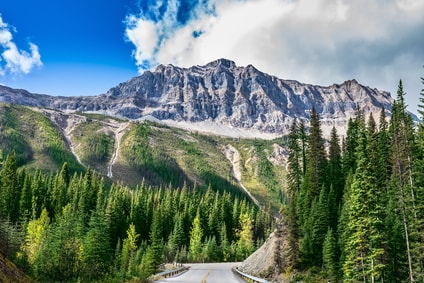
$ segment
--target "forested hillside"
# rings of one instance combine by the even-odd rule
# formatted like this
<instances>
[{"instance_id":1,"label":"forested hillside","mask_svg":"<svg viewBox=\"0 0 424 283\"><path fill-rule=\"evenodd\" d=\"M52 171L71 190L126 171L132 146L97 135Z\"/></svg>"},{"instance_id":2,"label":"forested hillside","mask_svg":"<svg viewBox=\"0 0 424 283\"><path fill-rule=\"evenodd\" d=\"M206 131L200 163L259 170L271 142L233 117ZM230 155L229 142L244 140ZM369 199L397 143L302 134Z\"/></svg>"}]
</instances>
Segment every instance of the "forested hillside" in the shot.
<instances>
[{"instance_id":1,"label":"forested hillside","mask_svg":"<svg viewBox=\"0 0 424 283\"><path fill-rule=\"evenodd\" d=\"M288 235L289 255L281 266L289 266L278 279L312 282L329 279L334 282L421 282L424 275L424 123L416 124L406 110L403 87L400 81L397 96L388 119L384 107L379 117L365 116L359 107L355 117L349 120L346 136L340 136L334 128L329 139L324 138L318 113L312 108L309 124L294 120L289 135L272 141L233 139L190 132L151 122L130 122L99 115L55 113L6 104L0 104L0 250L36 280L42 282L102 281L120 282L132 279L143 280L158 270L164 262L242 261L265 240L274 227L272 215L280 210ZM420 101L420 116L424 118L424 89ZM254 195L249 198L245 189ZM66 131L60 126L66 124Z\"/></svg>"},{"instance_id":2,"label":"forested hillside","mask_svg":"<svg viewBox=\"0 0 424 283\"><path fill-rule=\"evenodd\" d=\"M311 282L317 282L318 278L329 278L334 282L422 282L424 278L424 225L424 124L414 125L411 116L407 114L402 83L400 81L396 100L393 106L391 119L387 120L383 108L380 117L365 117L359 108L355 119L349 121L347 135L341 140L334 128L326 152L318 115L312 110L309 133L305 133L304 124L294 122L290 133L288 176L290 201L286 211L290 237L290 255L289 262L290 266L303 272L298 278ZM423 118L424 111L424 89L421 98L420 113Z\"/></svg>"},{"instance_id":3,"label":"forested hillside","mask_svg":"<svg viewBox=\"0 0 424 283\"><path fill-rule=\"evenodd\" d=\"M245 198L226 192L201 191L195 188L151 187L142 184L132 189L121 185L113 185L110 189L105 187L103 178L97 175L90 169L84 174L70 175L66 162L61 170L54 174L44 174L40 171L30 172L17 169L16 155L12 152L3 163L0 173L0 205L2 249L21 266L28 270L32 277L42 282L69 281L115 280L120 281L131 278L146 278L156 272L161 264L165 262L239 261L244 259L261 244L272 228L272 220L269 212L261 210Z\"/></svg>"},{"instance_id":4,"label":"forested hillside","mask_svg":"<svg viewBox=\"0 0 424 283\"><path fill-rule=\"evenodd\" d=\"M9 104L0 103L0 157L4 157L15 151L18 166L25 165L30 168L51 171L59 170L64 162L67 162L71 172L84 170L84 167L79 164L69 149L68 145L65 140L52 121L38 111L25 107Z\"/></svg>"}]
</instances>

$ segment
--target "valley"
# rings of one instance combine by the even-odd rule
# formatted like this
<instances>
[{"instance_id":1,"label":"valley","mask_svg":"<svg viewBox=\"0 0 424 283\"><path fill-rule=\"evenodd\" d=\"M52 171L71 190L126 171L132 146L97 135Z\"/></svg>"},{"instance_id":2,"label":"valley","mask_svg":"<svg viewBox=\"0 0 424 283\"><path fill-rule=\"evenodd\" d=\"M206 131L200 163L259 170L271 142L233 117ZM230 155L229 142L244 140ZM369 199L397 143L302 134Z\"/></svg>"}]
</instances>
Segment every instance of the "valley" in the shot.
<instances>
[{"instance_id":1,"label":"valley","mask_svg":"<svg viewBox=\"0 0 424 283\"><path fill-rule=\"evenodd\" d=\"M424 276L420 266L424 230L419 219L423 217L423 126L419 119L407 111L401 81L396 101L385 92L363 86L354 80L326 87L315 86L280 79L261 72L252 66L238 67L232 61L221 59L205 65L186 68L160 65L154 72L148 71L97 96L89 97L53 97L0 86L0 251L36 280L50 282L100 281L125 282L129 280L144 280L159 270L164 262L241 262L239 267L244 272L279 282L357 281L361 279L374 281L399 282L406 278L411 282Z\"/></svg>"}]
</instances>

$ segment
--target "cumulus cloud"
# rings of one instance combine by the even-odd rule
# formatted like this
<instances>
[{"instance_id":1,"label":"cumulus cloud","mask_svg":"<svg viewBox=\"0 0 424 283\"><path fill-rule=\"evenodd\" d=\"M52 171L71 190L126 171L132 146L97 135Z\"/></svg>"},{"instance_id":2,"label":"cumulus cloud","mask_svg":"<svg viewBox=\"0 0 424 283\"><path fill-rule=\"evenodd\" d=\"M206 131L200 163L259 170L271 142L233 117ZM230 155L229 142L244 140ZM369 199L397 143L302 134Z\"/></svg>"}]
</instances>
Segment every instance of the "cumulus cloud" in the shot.
<instances>
[{"instance_id":1,"label":"cumulus cloud","mask_svg":"<svg viewBox=\"0 0 424 283\"><path fill-rule=\"evenodd\" d=\"M0 75L4 76L8 72L15 74L20 73L28 74L35 66L42 66L41 57L38 48L35 44L29 42L29 51L19 49L13 40L12 32L15 32L14 28L9 25L3 21L1 15L0 16Z\"/></svg>"},{"instance_id":2,"label":"cumulus cloud","mask_svg":"<svg viewBox=\"0 0 424 283\"><path fill-rule=\"evenodd\" d=\"M138 14L132 14L127 17L126 37L135 47L133 54L140 71L153 68L158 64L174 64L180 66L200 65L219 58L233 59L239 65L253 64L259 69L282 78L296 79L304 82L324 85L341 82L348 79L355 78L365 84L394 92L399 79L403 79L405 87L415 95L419 93L424 57L424 16L424 0L379 0L375 1L359 0L354 1L342 0L222 0L194 1L161 0L163 1L147 1Z\"/></svg>"}]
</instances>

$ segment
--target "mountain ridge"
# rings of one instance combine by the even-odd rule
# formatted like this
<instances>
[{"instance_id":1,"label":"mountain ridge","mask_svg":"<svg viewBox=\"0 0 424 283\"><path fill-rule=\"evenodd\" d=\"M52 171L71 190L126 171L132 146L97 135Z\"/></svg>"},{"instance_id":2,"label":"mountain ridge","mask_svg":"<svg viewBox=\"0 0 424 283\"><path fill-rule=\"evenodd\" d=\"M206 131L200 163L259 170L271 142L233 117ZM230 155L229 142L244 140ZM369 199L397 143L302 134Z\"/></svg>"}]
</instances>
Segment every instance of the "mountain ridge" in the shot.
<instances>
[{"instance_id":1,"label":"mountain ridge","mask_svg":"<svg viewBox=\"0 0 424 283\"><path fill-rule=\"evenodd\" d=\"M205 65L183 68L170 65L158 65L154 71L147 71L140 75L109 89L106 93L95 96L56 97L47 95L33 94L24 90L16 90L2 86L0 88L0 101L33 106L46 107L64 111L77 111L95 113L127 118L133 120L149 118L159 120L166 124L188 128L199 128L208 133L208 125L215 124L228 130L253 131L255 137L268 136L274 137L288 133L289 128L294 118L306 121L310 118L310 111L314 106L322 120L324 134L329 133L334 125L343 135L349 118L354 116L359 106L367 116L371 113L376 117L384 106L389 117L393 100L389 92L361 85L354 79L328 86L319 86L303 83L293 80L286 80L261 72L252 65L238 66L232 60L218 59ZM215 130L211 127L210 133L220 134L227 131Z\"/></svg>"}]
</instances>

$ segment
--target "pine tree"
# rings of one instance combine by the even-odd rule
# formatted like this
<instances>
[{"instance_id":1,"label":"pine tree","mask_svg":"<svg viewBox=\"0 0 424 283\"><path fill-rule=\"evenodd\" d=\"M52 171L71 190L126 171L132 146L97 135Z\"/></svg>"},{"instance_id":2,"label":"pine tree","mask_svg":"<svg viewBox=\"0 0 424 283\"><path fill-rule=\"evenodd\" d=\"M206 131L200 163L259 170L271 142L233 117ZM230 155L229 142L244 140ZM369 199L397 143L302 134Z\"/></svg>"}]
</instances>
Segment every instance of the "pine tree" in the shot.
<instances>
[{"instance_id":1,"label":"pine tree","mask_svg":"<svg viewBox=\"0 0 424 283\"><path fill-rule=\"evenodd\" d=\"M151 255L153 260L152 262L153 266L151 268L155 270L156 272L163 260L163 252L164 246L162 233L163 231L163 227L161 221L163 219L161 215L160 211L156 211L156 212L153 218L153 221L150 232L150 243Z\"/></svg>"},{"instance_id":2,"label":"pine tree","mask_svg":"<svg viewBox=\"0 0 424 283\"><path fill-rule=\"evenodd\" d=\"M216 262L220 261L220 257L221 258L219 246L217 244L215 236L213 236L208 239L207 240L203 248L202 254L203 252L205 259L206 262Z\"/></svg>"},{"instance_id":3,"label":"pine tree","mask_svg":"<svg viewBox=\"0 0 424 283\"><path fill-rule=\"evenodd\" d=\"M336 194L336 200L338 204L340 202L343 195L344 180L343 176L343 172L341 151L339 139L336 128L333 126L331 132L329 150L328 171L328 175L329 185L332 186Z\"/></svg>"},{"instance_id":4,"label":"pine tree","mask_svg":"<svg viewBox=\"0 0 424 283\"><path fill-rule=\"evenodd\" d=\"M418 241L417 237L420 233L418 229L419 224L418 209L419 205L416 199L416 190L412 173L414 170L412 161L414 157L415 147L413 135L412 119L408 113L407 115L402 81L400 81L398 87L397 98L392 108L392 115L390 123L390 131L392 138L392 142L391 146L392 152L391 157L392 171L391 186L393 191L392 195L398 200L399 206L399 211L402 218L404 236L406 245L407 263L409 274L409 282L414 282L421 273L423 268L420 259L422 253L419 248L415 248Z\"/></svg>"},{"instance_id":5,"label":"pine tree","mask_svg":"<svg viewBox=\"0 0 424 283\"><path fill-rule=\"evenodd\" d=\"M169 238L168 245L168 254L169 256L168 260L174 260L179 250L181 250L186 244L184 229L183 224L184 226L183 219L180 213L178 213L174 219L174 228Z\"/></svg>"},{"instance_id":6,"label":"pine tree","mask_svg":"<svg viewBox=\"0 0 424 283\"><path fill-rule=\"evenodd\" d=\"M92 214L90 218L88 231L84 237L82 245L81 263L82 265L82 277L90 281L100 278L106 274L107 274L110 268L112 252L110 242L110 234L106 216L102 207L103 197L103 191L100 189L98 196L98 204L96 209Z\"/></svg>"},{"instance_id":7,"label":"pine tree","mask_svg":"<svg viewBox=\"0 0 424 283\"><path fill-rule=\"evenodd\" d=\"M32 191L31 189L32 177L30 174L26 174L24 182L22 188L21 199L20 197L19 208L20 214L24 219L28 219L31 215L32 207Z\"/></svg>"},{"instance_id":8,"label":"pine tree","mask_svg":"<svg viewBox=\"0 0 424 283\"><path fill-rule=\"evenodd\" d=\"M418 106L419 112L421 116L421 123L419 123L416 135L416 153L413 162L413 172L416 196L415 196L417 215L414 225L414 232L412 236L414 237L414 242L412 246L413 252L416 256L416 265L419 269L417 277L417 281L423 281L424 279L424 205L424 114L424 79L422 76L421 80L423 85L423 88L420 93L420 102Z\"/></svg>"},{"instance_id":9,"label":"pine tree","mask_svg":"<svg viewBox=\"0 0 424 283\"><path fill-rule=\"evenodd\" d=\"M387 186L390 174L390 139L388 131L388 124L386 120L386 115L384 106L380 113L379 123L379 127L377 135L377 158L376 179L378 186L383 188L387 191Z\"/></svg>"},{"instance_id":10,"label":"pine tree","mask_svg":"<svg viewBox=\"0 0 424 283\"><path fill-rule=\"evenodd\" d=\"M315 109L316 108L312 108L310 124L310 132L308 138L307 165L306 174L309 176L307 185L312 199L317 198L320 192L321 186L323 183L325 177L324 173L324 169L326 166L326 156L319 116Z\"/></svg>"},{"instance_id":11,"label":"pine tree","mask_svg":"<svg viewBox=\"0 0 424 283\"><path fill-rule=\"evenodd\" d=\"M344 176L343 172L341 150L339 142L339 138L335 127L333 127L331 133L329 149L328 171L327 174L328 182L327 182L330 189L328 193L328 207L329 225L335 232L338 224L339 211L343 196L344 184Z\"/></svg>"},{"instance_id":12,"label":"pine tree","mask_svg":"<svg viewBox=\"0 0 424 283\"><path fill-rule=\"evenodd\" d=\"M350 118L348 122L348 126L346 134L346 138L344 143L343 158L343 169L346 176L350 172L354 173L356 169L356 149L358 145L359 131L359 116L354 119Z\"/></svg>"},{"instance_id":13,"label":"pine tree","mask_svg":"<svg viewBox=\"0 0 424 283\"><path fill-rule=\"evenodd\" d=\"M52 205L55 215L60 214L62 208L66 205L68 201L67 196L68 187L70 180L69 174L68 167L67 163L65 162L62 167L60 171L56 176L55 181L55 182L52 194Z\"/></svg>"},{"instance_id":14,"label":"pine tree","mask_svg":"<svg viewBox=\"0 0 424 283\"><path fill-rule=\"evenodd\" d=\"M14 152L8 156L3 164L0 173L0 216L10 219L13 223L17 221L19 217L19 204L21 193L21 188L18 181L17 174L17 166L16 155Z\"/></svg>"},{"instance_id":15,"label":"pine tree","mask_svg":"<svg viewBox=\"0 0 424 283\"><path fill-rule=\"evenodd\" d=\"M222 260L225 262L232 261L233 259L233 255L231 249L231 245L229 241L227 236L227 232L226 225L224 224L221 230L220 237L221 241L220 248L222 255Z\"/></svg>"},{"instance_id":16,"label":"pine tree","mask_svg":"<svg viewBox=\"0 0 424 283\"><path fill-rule=\"evenodd\" d=\"M303 121L300 121L298 135L298 137L300 141L301 152L302 162L301 160L302 166L301 165L302 171L302 172L304 175L306 171L307 161L307 156L306 158L307 153L307 149L308 137L306 131L305 125Z\"/></svg>"},{"instance_id":17,"label":"pine tree","mask_svg":"<svg viewBox=\"0 0 424 283\"><path fill-rule=\"evenodd\" d=\"M32 198L31 202L32 204L32 219L36 219L40 216L42 211L45 206L45 200L47 193L47 188L46 181L43 175L40 170L36 170L31 184Z\"/></svg>"},{"instance_id":18,"label":"pine tree","mask_svg":"<svg viewBox=\"0 0 424 283\"><path fill-rule=\"evenodd\" d=\"M203 258L202 254L203 246L202 237L203 239L203 232L200 221L200 216L198 212L197 214L193 221L192 228L190 232L190 238L189 253L188 255L190 260L194 262L200 262Z\"/></svg>"},{"instance_id":19,"label":"pine tree","mask_svg":"<svg viewBox=\"0 0 424 283\"><path fill-rule=\"evenodd\" d=\"M332 229L330 228L329 228L325 236L322 253L323 256L322 260L323 264L323 269L326 273L328 277L332 282L336 282L336 281L338 277L338 272L337 245L335 235Z\"/></svg>"},{"instance_id":20,"label":"pine tree","mask_svg":"<svg viewBox=\"0 0 424 283\"><path fill-rule=\"evenodd\" d=\"M383 240L385 239L382 220L383 214L382 203L380 203L380 197L381 193L376 186L375 178L369 157L370 153L369 142L366 136L365 130L362 128L359 135L360 137L357 152L358 162L350 192L349 203L349 211L347 227L347 239L344 246L345 260L343 264L344 279L349 282L355 282L359 281L364 282L374 282L382 277L385 266L382 260L384 256Z\"/></svg>"},{"instance_id":21,"label":"pine tree","mask_svg":"<svg viewBox=\"0 0 424 283\"><path fill-rule=\"evenodd\" d=\"M329 227L329 221L328 194L327 189L323 186L320 193L318 200L315 204L313 208L311 213L310 220L312 224L311 227L311 245L310 258L314 266L322 266L322 254L324 239Z\"/></svg>"},{"instance_id":22,"label":"pine tree","mask_svg":"<svg viewBox=\"0 0 424 283\"><path fill-rule=\"evenodd\" d=\"M300 247L301 261L305 264L313 264L314 262L312 257L314 254L312 234L314 222L314 220L311 216L313 213L314 207L316 207L321 189L324 184L327 163L319 116L314 107L311 112L310 131L308 141L306 169L305 175L297 199L296 209L298 218L298 222L301 229L302 238ZM328 228L326 225L323 237ZM318 252L320 254L323 248L320 248ZM320 255L318 259L319 262L322 258Z\"/></svg>"},{"instance_id":23,"label":"pine tree","mask_svg":"<svg viewBox=\"0 0 424 283\"><path fill-rule=\"evenodd\" d=\"M121 257L121 272L122 274L126 274L130 277L135 275L135 264L134 259L138 248L138 244L139 234L137 234L135 226L131 223L126 231L127 237L123 242L122 252Z\"/></svg>"},{"instance_id":24,"label":"pine tree","mask_svg":"<svg viewBox=\"0 0 424 283\"><path fill-rule=\"evenodd\" d=\"M63 211L57 219L55 225L50 226L50 228L47 232L45 243L36 258L33 266L35 274L42 281L68 281L75 280L80 272L79 265L79 256L81 248L81 240L83 237L83 227L81 219L71 211L69 204L63 208Z\"/></svg>"},{"instance_id":25,"label":"pine tree","mask_svg":"<svg viewBox=\"0 0 424 283\"><path fill-rule=\"evenodd\" d=\"M287 214L287 218L286 218L289 235L289 247L290 251L288 260L290 265L293 267L297 266L299 262L299 235L298 226L299 228L297 213L296 209L297 199L301 186L303 178L303 174L301 164L302 153L299 143L299 137L296 119L294 119L290 131L288 149L289 153L287 170L288 192L289 201Z\"/></svg>"}]
</instances>

